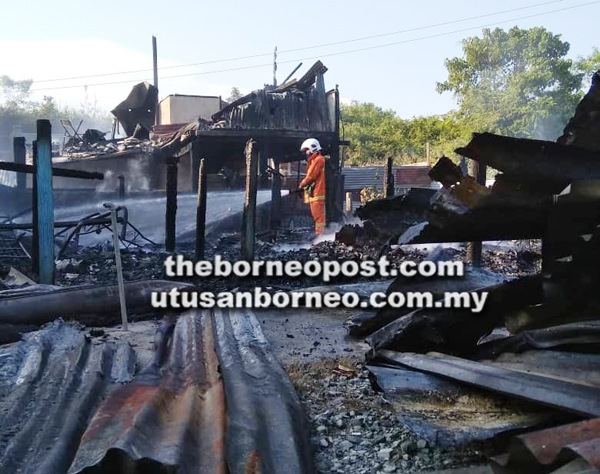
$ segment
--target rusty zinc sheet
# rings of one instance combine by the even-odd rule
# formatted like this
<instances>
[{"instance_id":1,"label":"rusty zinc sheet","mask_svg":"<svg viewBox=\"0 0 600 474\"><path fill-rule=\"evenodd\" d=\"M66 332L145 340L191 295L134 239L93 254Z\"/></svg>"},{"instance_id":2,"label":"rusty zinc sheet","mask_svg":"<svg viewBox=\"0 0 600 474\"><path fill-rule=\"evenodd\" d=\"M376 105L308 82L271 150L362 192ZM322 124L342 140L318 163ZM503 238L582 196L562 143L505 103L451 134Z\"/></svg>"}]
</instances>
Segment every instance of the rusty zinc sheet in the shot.
<instances>
[{"instance_id":1,"label":"rusty zinc sheet","mask_svg":"<svg viewBox=\"0 0 600 474\"><path fill-rule=\"evenodd\" d=\"M600 417L589 420L570 424L513 437L507 454L494 458L493 465L495 472L528 473L534 474L552 471L563 465L587 465L596 472L600 469ZM582 471L568 470L562 469L566 472L584 472Z\"/></svg>"},{"instance_id":2,"label":"rusty zinc sheet","mask_svg":"<svg viewBox=\"0 0 600 474\"><path fill-rule=\"evenodd\" d=\"M253 314L235 315L193 311L180 315L176 322L167 318L161 324L155 336L153 360L145 367L136 372L134 350L127 342L111 343L89 341L78 327L58 321L27 336L24 340L0 351L0 471L42 474L115 473L176 473L180 474L286 472L301 473L314 471L304 416L289 380L273 356Z\"/></svg>"}]
</instances>

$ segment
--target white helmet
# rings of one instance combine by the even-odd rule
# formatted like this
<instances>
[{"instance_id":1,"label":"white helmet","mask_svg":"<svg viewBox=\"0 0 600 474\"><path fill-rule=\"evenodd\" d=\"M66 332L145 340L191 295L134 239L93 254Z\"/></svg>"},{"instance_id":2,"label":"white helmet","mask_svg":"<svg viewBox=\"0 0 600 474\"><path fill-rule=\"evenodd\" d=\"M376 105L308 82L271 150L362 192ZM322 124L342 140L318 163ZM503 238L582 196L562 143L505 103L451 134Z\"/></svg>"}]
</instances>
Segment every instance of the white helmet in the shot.
<instances>
[{"instance_id":1,"label":"white helmet","mask_svg":"<svg viewBox=\"0 0 600 474\"><path fill-rule=\"evenodd\" d=\"M302 152L307 149L312 153L314 153L321 150L321 147L319 141L313 138L309 138L304 141L301 146L300 149Z\"/></svg>"}]
</instances>

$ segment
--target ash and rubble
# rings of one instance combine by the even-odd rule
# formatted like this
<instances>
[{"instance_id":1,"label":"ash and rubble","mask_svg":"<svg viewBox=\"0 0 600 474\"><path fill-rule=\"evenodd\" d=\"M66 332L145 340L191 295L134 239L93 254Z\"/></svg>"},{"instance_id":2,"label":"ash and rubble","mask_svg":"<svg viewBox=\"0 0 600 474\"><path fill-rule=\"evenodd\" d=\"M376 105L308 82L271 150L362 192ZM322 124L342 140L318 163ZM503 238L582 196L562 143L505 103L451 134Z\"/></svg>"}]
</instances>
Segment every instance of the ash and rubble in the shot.
<instances>
[{"instance_id":1,"label":"ash and rubble","mask_svg":"<svg viewBox=\"0 0 600 474\"><path fill-rule=\"evenodd\" d=\"M64 147L62 152L62 156L71 160L75 160L92 156L101 156L114 153L123 152L131 150L136 150L148 153L153 152L156 143L149 139L143 140L132 137L122 138L124 139L101 140L90 143L84 140L72 142Z\"/></svg>"},{"instance_id":2,"label":"ash and rubble","mask_svg":"<svg viewBox=\"0 0 600 474\"><path fill-rule=\"evenodd\" d=\"M335 240L329 240L313 245L305 238L311 234L311 228L279 231L277 242L258 241L255 250L257 260L298 261L304 263L310 260L355 261L378 260L383 254L390 262L390 269L397 269L403 261L420 261L426 258L431 250L398 246L383 253L379 245L348 245ZM88 247L79 247L78 252L70 253L69 257L57 261L56 272L56 285L67 287L81 285L116 285L116 267L112 245L107 241ZM535 273L541 268L540 242L528 243L516 242L511 246L483 248L483 266L493 272L510 278ZM235 288L241 290L257 286L287 289L304 288L323 285L323 281L317 277L278 278L260 277L251 279L230 276L202 278L193 277L188 280L204 291L230 291ZM165 279L164 261L170 254L158 249L133 248L121 250L124 280ZM205 254L206 260L212 260L217 255L229 262L236 262L240 256L239 234L230 233L220 236L215 243L209 242ZM466 248L457 246L444 248L444 254L448 260L466 261ZM331 285L374 281L365 277L347 277L337 274L327 283ZM194 258L194 244L179 243L178 254L191 262ZM12 265L27 276L34 277L28 263Z\"/></svg>"}]
</instances>

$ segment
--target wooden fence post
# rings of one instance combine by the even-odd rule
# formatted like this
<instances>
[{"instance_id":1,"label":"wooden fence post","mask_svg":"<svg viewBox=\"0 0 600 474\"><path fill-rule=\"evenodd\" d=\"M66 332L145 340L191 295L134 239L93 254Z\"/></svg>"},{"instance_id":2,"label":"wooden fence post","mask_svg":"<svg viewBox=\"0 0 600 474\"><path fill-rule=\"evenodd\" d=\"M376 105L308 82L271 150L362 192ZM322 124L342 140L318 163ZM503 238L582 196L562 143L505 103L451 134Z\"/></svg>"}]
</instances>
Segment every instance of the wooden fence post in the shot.
<instances>
[{"instance_id":1,"label":"wooden fence post","mask_svg":"<svg viewBox=\"0 0 600 474\"><path fill-rule=\"evenodd\" d=\"M383 188L384 198L389 198L394 196L395 190L395 181L393 173L393 157L388 157L387 162L386 170L384 178L384 183Z\"/></svg>"},{"instance_id":2,"label":"wooden fence post","mask_svg":"<svg viewBox=\"0 0 600 474\"><path fill-rule=\"evenodd\" d=\"M258 176L258 149L254 140L250 139L246 144L245 150L246 162L246 188L245 201L243 215L241 242L241 255L244 260L252 261L254 257L255 225L256 217L257 184Z\"/></svg>"},{"instance_id":3,"label":"wooden fence post","mask_svg":"<svg viewBox=\"0 0 600 474\"><path fill-rule=\"evenodd\" d=\"M178 159L170 156L167 160L166 193L166 204L165 237L165 247L167 252L174 252L176 243L176 218L177 206L178 166L177 168Z\"/></svg>"},{"instance_id":4,"label":"wooden fence post","mask_svg":"<svg viewBox=\"0 0 600 474\"><path fill-rule=\"evenodd\" d=\"M469 242L467 245L467 262L471 263L472 267L481 267L482 257L482 242ZM485 186L487 166L485 165L481 165L479 162L475 161L472 164L472 169L473 175L479 184L481 184Z\"/></svg>"},{"instance_id":5,"label":"wooden fence post","mask_svg":"<svg viewBox=\"0 0 600 474\"><path fill-rule=\"evenodd\" d=\"M37 120L37 196L38 218L39 252L39 284L54 284L54 213L52 183L51 128L50 120Z\"/></svg>"},{"instance_id":6,"label":"wooden fence post","mask_svg":"<svg viewBox=\"0 0 600 474\"><path fill-rule=\"evenodd\" d=\"M201 158L199 162L198 179L197 205L196 222L196 233L195 256L195 261L197 262L204 259L205 245L205 231L207 200L207 170L205 158Z\"/></svg>"}]
</instances>

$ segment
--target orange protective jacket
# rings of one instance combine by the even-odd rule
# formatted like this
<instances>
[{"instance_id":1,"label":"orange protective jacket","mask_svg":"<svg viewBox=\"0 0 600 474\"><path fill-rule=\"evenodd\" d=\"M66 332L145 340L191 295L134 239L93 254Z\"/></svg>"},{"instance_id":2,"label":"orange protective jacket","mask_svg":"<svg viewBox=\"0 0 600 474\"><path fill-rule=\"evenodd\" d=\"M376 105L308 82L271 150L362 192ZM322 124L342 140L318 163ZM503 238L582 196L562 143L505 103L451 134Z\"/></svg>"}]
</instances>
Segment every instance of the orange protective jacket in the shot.
<instances>
[{"instance_id":1,"label":"orange protective jacket","mask_svg":"<svg viewBox=\"0 0 600 474\"><path fill-rule=\"evenodd\" d=\"M315 152L308 160L308 166L306 176L300 184L301 189L314 183L311 196L308 201L310 203L315 203L321 201L325 203L326 188L325 185L325 157L319 152Z\"/></svg>"}]
</instances>

